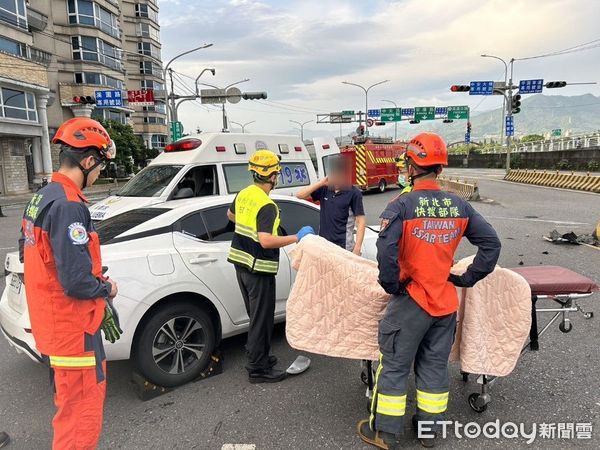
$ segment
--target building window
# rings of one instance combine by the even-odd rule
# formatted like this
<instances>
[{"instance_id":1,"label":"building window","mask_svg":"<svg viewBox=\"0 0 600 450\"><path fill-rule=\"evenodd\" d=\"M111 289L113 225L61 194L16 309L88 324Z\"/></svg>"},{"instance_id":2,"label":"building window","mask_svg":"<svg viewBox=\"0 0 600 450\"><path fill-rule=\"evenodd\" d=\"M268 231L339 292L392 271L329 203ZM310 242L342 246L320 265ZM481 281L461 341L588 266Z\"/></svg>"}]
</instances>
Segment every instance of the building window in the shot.
<instances>
[{"instance_id":1,"label":"building window","mask_svg":"<svg viewBox=\"0 0 600 450\"><path fill-rule=\"evenodd\" d=\"M142 61L139 63L140 69L140 73L143 74L159 76L162 78L162 68L157 64L151 61Z\"/></svg>"},{"instance_id":2,"label":"building window","mask_svg":"<svg viewBox=\"0 0 600 450\"><path fill-rule=\"evenodd\" d=\"M100 73L88 72L76 72L74 75L75 83L80 84L87 84L96 85L109 86L115 89L123 89L123 81Z\"/></svg>"},{"instance_id":3,"label":"building window","mask_svg":"<svg viewBox=\"0 0 600 450\"><path fill-rule=\"evenodd\" d=\"M166 105L163 103L158 103L158 102L154 104L156 105L150 106L144 106L142 107L142 111L147 112L154 112L159 113L166 114Z\"/></svg>"},{"instance_id":4,"label":"building window","mask_svg":"<svg viewBox=\"0 0 600 450\"><path fill-rule=\"evenodd\" d=\"M148 89L159 90L164 90L164 84L153 80L147 80L143 79L145 80L141 80L141 89L148 90Z\"/></svg>"},{"instance_id":5,"label":"building window","mask_svg":"<svg viewBox=\"0 0 600 450\"><path fill-rule=\"evenodd\" d=\"M101 108L94 108L91 115L93 119L102 120L109 120L121 123L122 124L126 124L126 117L124 112L118 110L114 110Z\"/></svg>"},{"instance_id":6,"label":"building window","mask_svg":"<svg viewBox=\"0 0 600 450\"><path fill-rule=\"evenodd\" d=\"M6 118L18 119L38 122L37 121L37 114L35 101L35 97L33 93L16 90L8 88L2 88L0 91L0 99L2 116Z\"/></svg>"},{"instance_id":7,"label":"building window","mask_svg":"<svg viewBox=\"0 0 600 450\"><path fill-rule=\"evenodd\" d=\"M0 37L0 50L14 55L23 57L27 57L27 46L19 42L11 40L4 37Z\"/></svg>"},{"instance_id":8,"label":"building window","mask_svg":"<svg viewBox=\"0 0 600 450\"><path fill-rule=\"evenodd\" d=\"M154 21L158 20L157 19L157 12L153 9L147 4L136 4L135 7L135 13L136 17L141 17L148 18Z\"/></svg>"},{"instance_id":9,"label":"building window","mask_svg":"<svg viewBox=\"0 0 600 450\"><path fill-rule=\"evenodd\" d=\"M148 56L152 56L158 58L160 57L160 50L156 46L149 42L138 42L138 53L144 55Z\"/></svg>"},{"instance_id":10,"label":"building window","mask_svg":"<svg viewBox=\"0 0 600 450\"><path fill-rule=\"evenodd\" d=\"M76 24L89 25L95 27L114 37L120 37L118 18L109 11L103 8L96 3L88 0L68 0L69 24Z\"/></svg>"},{"instance_id":11,"label":"building window","mask_svg":"<svg viewBox=\"0 0 600 450\"><path fill-rule=\"evenodd\" d=\"M0 20L7 23L20 28L27 29L26 4L26 0L0 0Z\"/></svg>"},{"instance_id":12,"label":"building window","mask_svg":"<svg viewBox=\"0 0 600 450\"><path fill-rule=\"evenodd\" d=\"M158 42L160 41L160 34L158 29L147 23L139 23L138 26L138 36L144 37L148 37Z\"/></svg>"},{"instance_id":13,"label":"building window","mask_svg":"<svg viewBox=\"0 0 600 450\"><path fill-rule=\"evenodd\" d=\"M164 148L166 145L167 136L165 135L164 135L155 134L151 136L151 148Z\"/></svg>"},{"instance_id":14,"label":"building window","mask_svg":"<svg viewBox=\"0 0 600 450\"><path fill-rule=\"evenodd\" d=\"M99 62L109 67L119 70L121 69L121 50L100 39L86 36L77 36L72 38L73 56L73 60L95 61Z\"/></svg>"},{"instance_id":15,"label":"building window","mask_svg":"<svg viewBox=\"0 0 600 450\"><path fill-rule=\"evenodd\" d=\"M158 117L151 116L147 117L144 117L143 119L143 123L152 124L160 124L164 125L166 122L164 117Z\"/></svg>"}]
</instances>

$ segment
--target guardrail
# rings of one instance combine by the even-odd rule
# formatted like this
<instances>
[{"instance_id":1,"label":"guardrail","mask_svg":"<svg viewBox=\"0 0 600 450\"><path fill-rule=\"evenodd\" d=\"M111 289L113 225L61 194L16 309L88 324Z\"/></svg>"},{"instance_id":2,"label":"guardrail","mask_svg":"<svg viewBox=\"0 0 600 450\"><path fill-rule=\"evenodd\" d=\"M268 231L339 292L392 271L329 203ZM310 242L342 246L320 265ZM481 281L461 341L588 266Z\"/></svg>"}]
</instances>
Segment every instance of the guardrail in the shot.
<instances>
[{"instance_id":1,"label":"guardrail","mask_svg":"<svg viewBox=\"0 0 600 450\"><path fill-rule=\"evenodd\" d=\"M480 196L476 180L467 180L465 179L461 180L457 177L455 178L443 176L438 178L441 188L446 191L451 192L461 197L466 200L472 201L476 201L480 200Z\"/></svg>"},{"instance_id":2,"label":"guardrail","mask_svg":"<svg viewBox=\"0 0 600 450\"><path fill-rule=\"evenodd\" d=\"M522 183L543 186L577 190L600 193L600 176L595 176L588 173L583 175L572 172L568 173L557 171L539 171L523 169L523 170L512 170L505 176L504 180Z\"/></svg>"}]
</instances>

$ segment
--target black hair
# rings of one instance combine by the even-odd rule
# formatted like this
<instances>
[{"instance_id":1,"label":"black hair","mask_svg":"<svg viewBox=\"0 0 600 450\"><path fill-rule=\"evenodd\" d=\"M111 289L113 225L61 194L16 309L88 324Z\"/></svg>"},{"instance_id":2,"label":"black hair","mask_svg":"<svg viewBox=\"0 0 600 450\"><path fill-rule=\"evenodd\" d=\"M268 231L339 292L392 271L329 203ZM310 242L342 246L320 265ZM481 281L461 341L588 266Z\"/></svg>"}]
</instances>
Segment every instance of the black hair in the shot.
<instances>
[{"instance_id":1,"label":"black hair","mask_svg":"<svg viewBox=\"0 0 600 450\"><path fill-rule=\"evenodd\" d=\"M77 167L76 161L80 163L88 157L93 156L97 159L101 159L101 156L98 150L94 147L89 147L82 149L76 149L70 146L62 145L59 155L59 163L60 167L69 168L73 168Z\"/></svg>"},{"instance_id":2,"label":"black hair","mask_svg":"<svg viewBox=\"0 0 600 450\"><path fill-rule=\"evenodd\" d=\"M274 172L268 176L263 176L253 171L252 170L253 179L255 183L270 184L271 184L271 177L277 172Z\"/></svg>"}]
</instances>

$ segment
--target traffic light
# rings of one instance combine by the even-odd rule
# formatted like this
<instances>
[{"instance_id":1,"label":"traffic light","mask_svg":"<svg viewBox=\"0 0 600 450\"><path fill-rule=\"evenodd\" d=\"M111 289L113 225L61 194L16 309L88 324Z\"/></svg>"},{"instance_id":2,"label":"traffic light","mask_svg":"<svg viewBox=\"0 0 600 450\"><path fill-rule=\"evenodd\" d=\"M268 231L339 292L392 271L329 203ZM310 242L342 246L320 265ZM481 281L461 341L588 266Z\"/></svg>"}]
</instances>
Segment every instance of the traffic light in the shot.
<instances>
[{"instance_id":1,"label":"traffic light","mask_svg":"<svg viewBox=\"0 0 600 450\"><path fill-rule=\"evenodd\" d=\"M385 126L386 124L386 122L379 121L375 121L374 124L376 126Z\"/></svg>"},{"instance_id":2,"label":"traffic light","mask_svg":"<svg viewBox=\"0 0 600 450\"><path fill-rule=\"evenodd\" d=\"M408 123L413 124L419 124L420 122L420 120L410 120L410 122Z\"/></svg>"},{"instance_id":3,"label":"traffic light","mask_svg":"<svg viewBox=\"0 0 600 450\"><path fill-rule=\"evenodd\" d=\"M546 88L561 88L566 86L568 82L564 81L550 81L552 82L547 82L545 85Z\"/></svg>"},{"instance_id":4,"label":"traffic light","mask_svg":"<svg viewBox=\"0 0 600 450\"><path fill-rule=\"evenodd\" d=\"M451 119L445 119L444 118L443 123L453 123L453 120Z\"/></svg>"},{"instance_id":5,"label":"traffic light","mask_svg":"<svg viewBox=\"0 0 600 450\"><path fill-rule=\"evenodd\" d=\"M470 91L470 86L468 85L452 85L450 89L453 92L466 92Z\"/></svg>"},{"instance_id":6,"label":"traffic light","mask_svg":"<svg viewBox=\"0 0 600 450\"><path fill-rule=\"evenodd\" d=\"M95 98L91 96L74 96L73 98L73 102L79 104L95 104L96 102Z\"/></svg>"},{"instance_id":7,"label":"traffic light","mask_svg":"<svg viewBox=\"0 0 600 450\"><path fill-rule=\"evenodd\" d=\"M470 134L471 133L472 125L470 121L467 122L467 127L466 129L468 134Z\"/></svg>"},{"instance_id":8,"label":"traffic light","mask_svg":"<svg viewBox=\"0 0 600 450\"><path fill-rule=\"evenodd\" d=\"M511 109L512 113L512 114L516 114L520 112L521 102L521 95L517 94L512 97Z\"/></svg>"},{"instance_id":9,"label":"traffic light","mask_svg":"<svg viewBox=\"0 0 600 450\"><path fill-rule=\"evenodd\" d=\"M265 92L244 92L241 97L245 100L254 100L267 99L267 93Z\"/></svg>"}]
</instances>

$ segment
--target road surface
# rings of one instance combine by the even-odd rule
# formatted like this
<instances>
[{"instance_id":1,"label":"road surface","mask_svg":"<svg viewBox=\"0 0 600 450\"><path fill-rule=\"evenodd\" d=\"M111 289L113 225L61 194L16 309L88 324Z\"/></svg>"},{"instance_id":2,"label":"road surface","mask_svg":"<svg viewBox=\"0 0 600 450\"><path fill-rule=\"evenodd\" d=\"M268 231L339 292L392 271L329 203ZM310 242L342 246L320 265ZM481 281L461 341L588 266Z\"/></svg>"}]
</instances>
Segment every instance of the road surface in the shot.
<instances>
[{"instance_id":1,"label":"road surface","mask_svg":"<svg viewBox=\"0 0 600 450\"><path fill-rule=\"evenodd\" d=\"M244 368L244 335L223 342L224 373L213 378L190 384L150 401L140 402L129 385L131 365L127 362L109 363L104 428L100 448L135 449L221 449L224 444L248 444L260 449L366 449L355 433L356 422L367 415L363 384L359 381L360 367L359 362L311 355L314 363L307 373L275 385L249 385ZM451 436L440 448L475 449L491 447L517 449L561 449L575 447L600 448L600 351L600 318L585 321L579 314L572 315L573 331L563 335L555 325L541 340L541 351L524 356L510 376L499 380L492 388L492 402L484 414L475 414L466 403L468 395L479 390L474 381L464 384L455 365L451 367L451 385L450 418L465 423L472 421L482 424L492 421L523 423L527 426L544 423L593 423L592 440L538 438L531 446L522 439L470 439ZM453 171L478 178L482 196L493 201L473 204L498 230L503 246L500 264L506 267L525 265L563 265L600 282L600 250L577 246L556 246L541 239L541 235L555 228L560 231L590 232L600 218L600 195L528 186L503 182L501 172L490 170ZM0 428L9 432L13 439L11 449L48 449L51 442L51 420L54 410L46 368L17 353L0 338ZM15 248L20 214L16 209L8 209L8 218L0 218L0 258ZM393 190L383 194L366 194L365 203L369 223L374 224L383 208L399 191ZM297 354L286 344L283 327L277 327L273 352L285 363L291 363ZM408 416L414 412L414 384L410 382ZM593 311L600 295L580 303ZM459 251L460 257L472 254L472 247L464 242ZM408 448L420 448L413 438L408 437Z\"/></svg>"}]
</instances>

